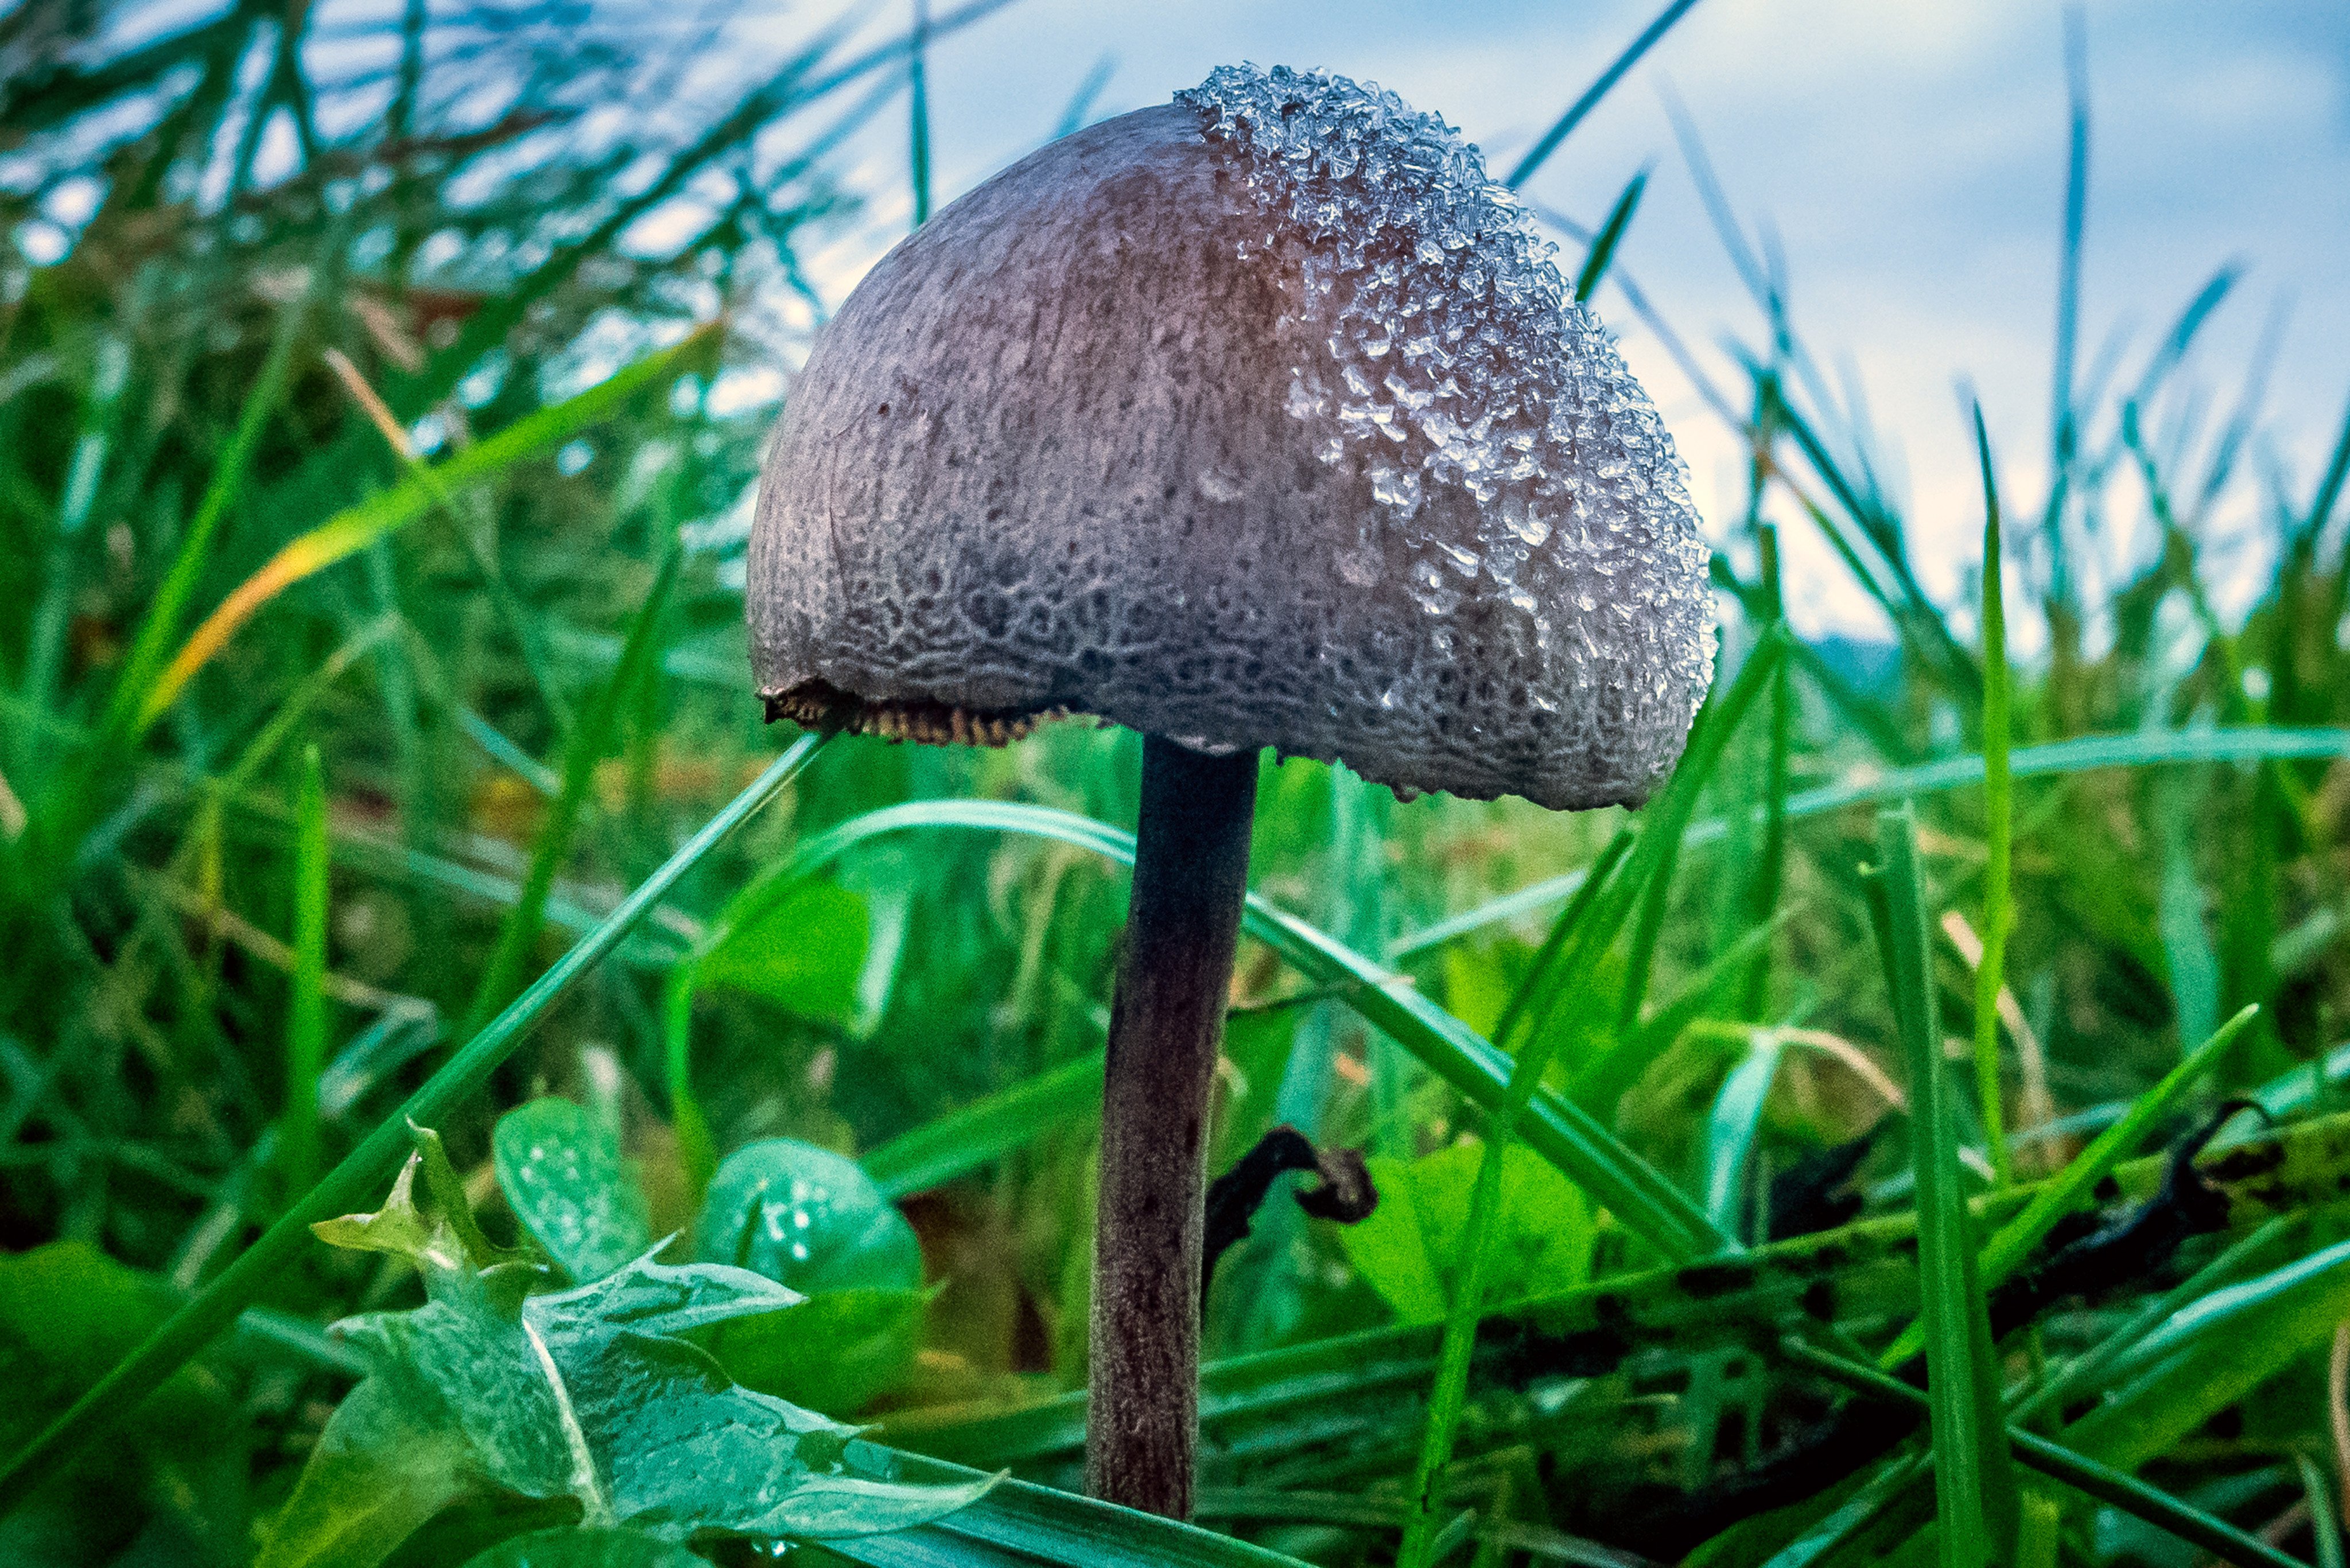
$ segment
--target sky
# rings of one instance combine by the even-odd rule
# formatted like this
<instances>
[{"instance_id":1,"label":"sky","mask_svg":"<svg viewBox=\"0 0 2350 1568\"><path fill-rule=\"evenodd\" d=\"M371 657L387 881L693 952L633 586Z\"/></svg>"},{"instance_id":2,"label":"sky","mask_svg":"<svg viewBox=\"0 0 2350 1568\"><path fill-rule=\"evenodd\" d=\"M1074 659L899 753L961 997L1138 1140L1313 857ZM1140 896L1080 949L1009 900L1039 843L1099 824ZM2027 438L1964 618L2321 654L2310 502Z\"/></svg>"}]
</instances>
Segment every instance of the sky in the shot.
<instances>
[{"instance_id":1,"label":"sky","mask_svg":"<svg viewBox=\"0 0 2350 1568\"><path fill-rule=\"evenodd\" d=\"M1860 387L1910 524L1920 577L1945 603L1965 596L1980 553L1981 501L1959 386L1981 396L2012 511L2037 510L2048 470L2051 368L2066 163L2065 7L2042 0L1885 4L1883 0L1703 0L1602 103L1526 187L1535 202L1595 225L1635 171L1653 172L1617 261L1733 396L1742 383L1728 345L1762 343L1761 319L1712 226L1676 140L1667 98L1685 105L1750 244L1769 234L1783 259L1795 327L1830 377ZM2223 265L2243 270L2183 373L2219 417L2239 394L2264 328L2280 320L2261 462L2308 495L2350 400L2350 8L2334 0L2118 1L2083 6L2092 117L2081 359L2118 340L2131 378L2190 297ZM929 63L936 200L965 191L1043 141L1097 62L1110 67L1091 117L1155 104L1235 59L1319 68L1378 81L1459 126L1503 171L1648 21L1654 4L1416 4L1402 0L1209 0L1144 6L1025 0L936 44ZM1690 460L1695 495L1717 532L1743 514L1745 477L1740 446L1617 292L1596 302ZM889 112L848 155L849 182L869 198L865 216L811 258L818 286L837 299L905 229L910 209L903 110ZM1873 609L1808 525L1783 524L1791 616L1805 632L1878 630ZM2262 541L2247 487L2241 507L2215 520L2215 548L2256 565ZM874 10L865 34L877 41L907 24L903 5ZM2145 541L2116 535L2106 548L2126 558Z\"/></svg>"}]
</instances>

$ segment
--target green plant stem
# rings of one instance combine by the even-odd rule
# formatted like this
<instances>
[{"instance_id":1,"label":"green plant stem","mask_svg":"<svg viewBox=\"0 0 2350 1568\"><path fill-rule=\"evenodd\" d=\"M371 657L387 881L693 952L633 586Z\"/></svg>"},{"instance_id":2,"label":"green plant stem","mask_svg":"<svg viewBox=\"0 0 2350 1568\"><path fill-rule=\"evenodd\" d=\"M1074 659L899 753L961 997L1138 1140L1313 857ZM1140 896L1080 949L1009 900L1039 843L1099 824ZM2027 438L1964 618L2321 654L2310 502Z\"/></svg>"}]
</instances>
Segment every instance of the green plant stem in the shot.
<instances>
[{"instance_id":1,"label":"green plant stem","mask_svg":"<svg viewBox=\"0 0 2350 1568\"><path fill-rule=\"evenodd\" d=\"M254 1303L309 1241L311 1224L359 1208L376 1197L412 1148L411 1125L432 1126L477 1090L520 1044L529 1025L583 974L601 960L709 853L785 788L820 750L823 736L803 736L590 932L436 1073L231 1264L21 1450L0 1474L0 1516L14 1510L63 1466L87 1451Z\"/></svg>"}]
</instances>

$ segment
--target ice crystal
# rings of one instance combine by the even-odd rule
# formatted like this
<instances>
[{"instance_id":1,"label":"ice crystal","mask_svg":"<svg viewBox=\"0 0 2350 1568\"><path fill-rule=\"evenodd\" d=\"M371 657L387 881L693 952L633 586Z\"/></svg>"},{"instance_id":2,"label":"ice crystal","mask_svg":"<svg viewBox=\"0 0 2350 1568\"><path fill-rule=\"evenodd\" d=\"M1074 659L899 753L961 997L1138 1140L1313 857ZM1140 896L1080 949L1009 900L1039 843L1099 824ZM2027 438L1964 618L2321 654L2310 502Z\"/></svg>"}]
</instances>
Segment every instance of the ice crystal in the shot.
<instances>
[{"instance_id":1,"label":"ice crystal","mask_svg":"<svg viewBox=\"0 0 2350 1568\"><path fill-rule=\"evenodd\" d=\"M1409 587L1424 611L1447 616L1471 592L1512 607L1530 618L1537 654L1565 659L1620 724L1685 723L1711 681L1711 604L1707 559L1680 462L1651 404L1590 312L1574 299L1522 205L1486 174L1482 154L1436 115L1413 111L1395 93L1319 72L1224 67L1177 99L1200 113L1209 140L1231 153L1266 228L1251 256L1299 268L1295 296L1320 359L1295 367L1285 407L1314 432L1311 447L1325 462L1357 462L1389 523L1413 553ZM1537 553L1562 567L1544 578L1587 586L1543 604L1518 579ZM1470 498L1466 508L1425 505L1439 488Z\"/></svg>"}]
</instances>

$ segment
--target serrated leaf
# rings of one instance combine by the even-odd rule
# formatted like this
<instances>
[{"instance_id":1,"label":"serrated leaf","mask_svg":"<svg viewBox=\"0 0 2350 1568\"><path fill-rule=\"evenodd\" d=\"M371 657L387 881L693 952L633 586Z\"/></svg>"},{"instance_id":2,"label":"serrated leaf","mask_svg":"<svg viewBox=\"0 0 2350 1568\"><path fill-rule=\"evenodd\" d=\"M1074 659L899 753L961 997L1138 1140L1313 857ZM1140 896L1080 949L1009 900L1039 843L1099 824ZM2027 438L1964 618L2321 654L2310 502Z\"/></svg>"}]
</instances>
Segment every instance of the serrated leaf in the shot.
<instances>
[{"instance_id":1,"label":"serrated leaf","mask_svg":"<svg viewBox=\"0 0 2350 1568\"><path fill-rule=\"evenodd\" d=\"M531 1532L504 1541L469 1559L464 1568L708 1568L704 1560L680 1546L638 1532L605 1529L562 1528Z\"/></svg>"},{"instance_id":2,"label":"serrated leaf","mask_svg":"<svg viewBox=\"0 0 2350 1568\"><path fill-rule=\"evenodd\" d=\"M653 1241L646 1199L635 1175L623 1158L618 1131L571 1101L547 1096L506 1113L498 1120L492 1143L499 1185L522 1224L575 1281L585 1282L601 1279L646 1251Z\"/></svg>"},{"instance_id":3,"label":"serrated leaf","mask_svg":"<svg viewBox=\"0 0 2350 1568\"><path fill-rule=\"evenodd\" d=\"M1336 1232L1349 1261L1407 1324L1443 1322L1449 1305L1483 1145L1470 1139L1409 1162L1376 1158L1366 1161L1381 1200L1370 1217ZM1587 1203L1575 1185L1530 1148L1513 1145L1504 1154L1499 1207L1487 1236L1483 1293L1490 1303L1570 1289L1589 1278L1593 1229Z\"/></svg>"},{"instance_id":4,"label":"serrated leaf","mask_svg":"<svg viewBox=\"0 0 2350 1568\"><path fill-rule=\"evenodd\" d=\"M826 1292L810 1297L788 1313L763 1315L732 1324L710 1340L710 1347L732 1376L746 1386L813 1409L844 1415L855 1412L903 1380L920 1345L928 1293L910 1289L860 1289Z\"/></svg>"},{"instance_id":5,"label":"serrated leaf","mask_svg":"<svg viewBox=\"0 0 2350 1568\"><path fill-rule=\"evenodd\" d=\"M504 1266L531 1266L526 1254L492 1244L473 1217L462 1181L450 1164L436 1131L414 1127L415 1149L401 1168L384 1204L379 1210L316 1222L311 1229L319 1239L341 1248L385 1252L409 1259L424 1273L429 1292Z\"/></svg>"},{"instance_id":6,"label":"serrated leaf","mask_svg":"<svg viewBox=\"0 0 2350 1568\"><path fill-rule=\"evenodd\" d=\"M338 1406L305 1466L293 1495L275 1520L254 1568L308 1568L315 1563L363 1568L382 1561L401 1542L446 1508L481 1489L483 1483L462 1430L442 1419L443 1407L435 1391L416 1382L411 1370L394 1363L359 1383Z\"/></svg>"},{"instance_id":7,"label":"serrated leaf","mask_svg":"<svg viewBox=\"0 0 2350 1568\"><path fill-rule=\"evenodd\" d=\"M911 1487L851 1468L844 1458L854 1429L735 1383L693 1336L745 1317L783 1324L802 1298L771 1278L725 1264L664 1265L642 1256L588 1285L537 1295L485 1288L434 1193L430 1145L404 1173L397 1199L355 1231L365 1241L402 1252L421 1235L435 1263L423 1307L346 1320L334 1331L368 1352L375 1370L344 1403L296 1487L268 1548L267 1568L303 1568L318 1562L373 1568L423 1521L453 1502L493 1490L531 1499L576 1499L588 1527L628 1526L661 1541L681 1541L701 1531L822 1537L892 1530L938 1518L980 1495L990 1482ZM351 1497L367 1499L370 1520L356 1531L347 1520Z\"/></svg>"}]
</instances>

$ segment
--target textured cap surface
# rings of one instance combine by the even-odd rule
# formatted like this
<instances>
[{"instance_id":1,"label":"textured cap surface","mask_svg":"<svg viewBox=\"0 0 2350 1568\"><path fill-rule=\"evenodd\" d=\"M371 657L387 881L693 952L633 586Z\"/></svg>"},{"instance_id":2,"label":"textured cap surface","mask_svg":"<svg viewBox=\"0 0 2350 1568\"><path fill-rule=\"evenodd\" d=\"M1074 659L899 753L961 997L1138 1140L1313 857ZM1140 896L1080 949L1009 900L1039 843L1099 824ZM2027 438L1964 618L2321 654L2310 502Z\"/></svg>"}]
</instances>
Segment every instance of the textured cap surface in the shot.
<instances>
[{"instance_id":1,"label":"textured cap surface","mask_svg":"<svg viewBox=\"0 0 2350 1568\"><path fill-rule=\"evenodd\" d=\"M826 330L795 387L764 477L749 567L754 674L774 714L930 738L1001 739L1007 722L1065 708L1211 749L1263 746L1345 763L1373 781L1483 798L1512 792L1555 808L1640 801L1673 764L1711 674L1711 608L1704 548L1671 441L1604 333L1570 298L1522 213L1443 122L1337 78L1238 69L1171 104L1104 122L1045 148L945 209L876 265Z\"/></svg>"}]
</instances>

